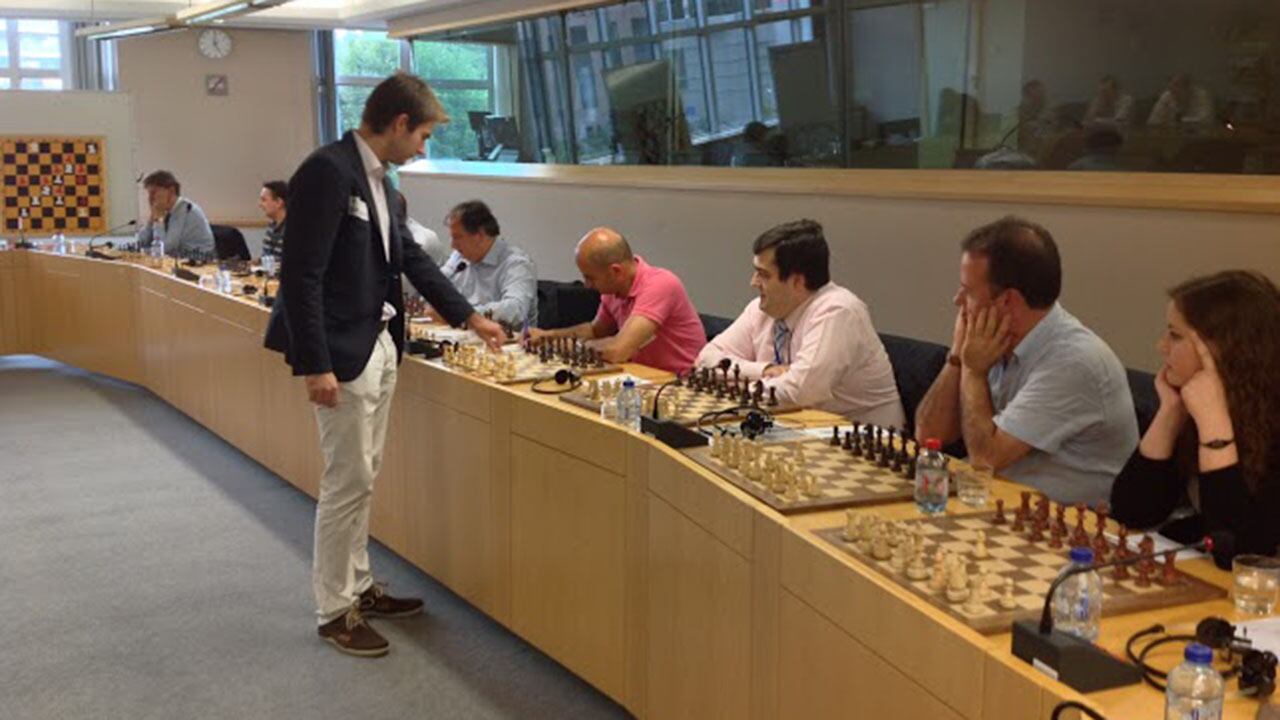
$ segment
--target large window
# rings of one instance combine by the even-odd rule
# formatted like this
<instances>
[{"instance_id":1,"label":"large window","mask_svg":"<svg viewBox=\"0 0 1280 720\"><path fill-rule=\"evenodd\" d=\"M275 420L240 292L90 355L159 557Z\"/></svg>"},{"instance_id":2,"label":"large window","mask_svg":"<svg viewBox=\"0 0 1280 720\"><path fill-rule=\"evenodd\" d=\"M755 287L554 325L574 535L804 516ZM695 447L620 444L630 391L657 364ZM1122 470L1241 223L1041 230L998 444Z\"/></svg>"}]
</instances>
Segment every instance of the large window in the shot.
<instances>
[{"instance_id":1,"label":"large window","mask_svg":"<svg viewBox=\"0 0 1280 720\"><path fill-rule=\"evenodd\" d=\"M518 128L519 160L535 162L754 165L825 167L978 168L1243 173L1280 173L1280 3L1270 0L645 0L630 0L472 31L463 29L419 40L510 49L510 105L493 109L511 129Z\"/></svg>"},{"instance_id":2,"label":"large window","mask_svg":"<svg viewBox=\"0 0 1280 720\"><path fill-rule=\"evenodd\" d=\"M56 20L34 19L0 19L0 89L59 90L70 87L69 34L64 24Z\"/></svg>"},{"instance_id":3,"label":"large window","mask_svg":"<svg viewBox=\"0 0 1280 720\"><path fill-rule=\"evenodd\" d=\"M415 73L428 81L450 116L452 122L437 127L427 146L430 157L476 159L481 149L472 116L492 114L496 105L495 90L498 53L492 45L448 42L409 42L391 39L381 32L339 29L332 32L334 120L336 135L359 126L365 102L375 86L384 78L398 71Z\"/></svg>"}]
</instances>

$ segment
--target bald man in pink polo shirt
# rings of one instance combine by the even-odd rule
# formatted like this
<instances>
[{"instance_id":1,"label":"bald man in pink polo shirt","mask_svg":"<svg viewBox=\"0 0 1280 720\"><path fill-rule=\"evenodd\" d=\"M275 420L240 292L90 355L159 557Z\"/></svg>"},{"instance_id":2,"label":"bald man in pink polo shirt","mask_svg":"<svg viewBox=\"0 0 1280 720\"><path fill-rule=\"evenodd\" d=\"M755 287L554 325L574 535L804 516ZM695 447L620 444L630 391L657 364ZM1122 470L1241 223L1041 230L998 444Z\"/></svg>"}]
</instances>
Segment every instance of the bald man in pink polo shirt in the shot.
<instances>
[{"instance_id":1,"label":"bald man in pink polo shirt","mask_svg":"<svg viewBox=\"0 0 1280 720\"><path fill-rule=\"evenodd\" d=\"M625 238L613 229L602 227L591 230L578 243L575 259L586 286L601 293L601 304L593 321L568 328L553 330L530 330L530 337L573 337L594 341L606 361L613 363L632 362L673 372L688 371L706 342L705 329L678 276L668 270L652 266L633 253Z\"/></svg>"}]
</instances>

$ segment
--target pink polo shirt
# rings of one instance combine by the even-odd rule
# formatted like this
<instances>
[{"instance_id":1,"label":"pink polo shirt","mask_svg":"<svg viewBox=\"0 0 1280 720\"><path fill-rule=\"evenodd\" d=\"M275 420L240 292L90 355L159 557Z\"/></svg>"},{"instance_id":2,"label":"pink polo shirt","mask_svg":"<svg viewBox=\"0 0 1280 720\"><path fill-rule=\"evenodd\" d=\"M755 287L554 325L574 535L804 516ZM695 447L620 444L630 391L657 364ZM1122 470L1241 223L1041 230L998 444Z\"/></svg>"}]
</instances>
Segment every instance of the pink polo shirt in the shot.
<instances>
[{"instance_id":1,"label":"pink polo shirt","mask_svg":"<svg viewBox=\"0 0 1280 720\"><path fill-rule=\"evenodd\" d=\"M630 361L673 372L684 372L690 368L706 342L704 327L679 278L668 270L651 266L637 255L637 269L630 291L626 296L602 295L595 322L614 329L615 334L633 314L649 319L658 326L655 337L640 349Z\"/></svg>"}]
</instances>

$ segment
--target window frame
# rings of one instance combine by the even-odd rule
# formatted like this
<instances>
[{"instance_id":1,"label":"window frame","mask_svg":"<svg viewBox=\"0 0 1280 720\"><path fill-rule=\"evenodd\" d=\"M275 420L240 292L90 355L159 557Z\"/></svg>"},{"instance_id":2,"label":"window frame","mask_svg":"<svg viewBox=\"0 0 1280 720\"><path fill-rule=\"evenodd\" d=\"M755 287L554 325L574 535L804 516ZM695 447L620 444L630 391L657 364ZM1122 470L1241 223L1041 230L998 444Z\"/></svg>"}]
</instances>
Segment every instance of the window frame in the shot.
<instances>
[{"instance_id":1,"label":"window frame","mask_svg":"<svg viewBox=\"0 0 1280 720\"><path fill-rule=\"evenodd\" d=\"M74 63L74 46L71 25L66 21L56 19L12 17L0 17L0 24L4 32L4 39L8 52L8 66L0 69L0 77L8 79L9 87L1 89L37 91L62 91L74 89L73 67ZM35 36L48 37L49 33L20 32L19 23L32 20L56 22L59 53L57 69L21 68L21 40L23 36ZM60 88L22 88L22 81L26 79L58 79L62 83Z\"/></svg>"}]
</instances>

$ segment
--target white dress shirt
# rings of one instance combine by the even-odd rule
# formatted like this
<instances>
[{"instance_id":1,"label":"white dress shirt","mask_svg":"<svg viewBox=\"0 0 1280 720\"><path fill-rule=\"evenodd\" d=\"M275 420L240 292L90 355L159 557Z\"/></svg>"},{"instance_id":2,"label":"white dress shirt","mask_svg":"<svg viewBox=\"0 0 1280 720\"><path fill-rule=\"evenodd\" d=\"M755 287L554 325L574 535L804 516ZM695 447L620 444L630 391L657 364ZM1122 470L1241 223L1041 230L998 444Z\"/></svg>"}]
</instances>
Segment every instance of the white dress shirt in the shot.
<instances>
[{"instance_id":1,"label":"white dress shirt","mask_svg":"<svg viewBox=\"0 0 1280 720\"><path fill-rule=\"evenodd\" d=\"M812 407L843 415L855 421L898 427L905 425L905 416L888 357L871 321L866 305L849 290L829 282L783 319L790 333L783 361L789 368L780 376L764 380L765 386L774 388L781 405ZM703 348L696 361L697 366L714 366L727 357L740 366L744 378L755 381L775 359L774 336L776 321L760 310L758 298L751 301L732 325Z\"/></svg>"},{"instance_id":2,"label":"white dress shirt","mask_svg":"<svg viewBox=\"0 0 1280 720\"><path fill-rule=\"evenodd\" d=\"M390 221L387 200L383 182L386 172L385 166L357 131L353 135L365 169L374 205L373 210L381 237L385 258L390 262ZM381 319L384 323L395 317L396 309L388 302L384 302Z\"/></svg>"}]
</instances>

